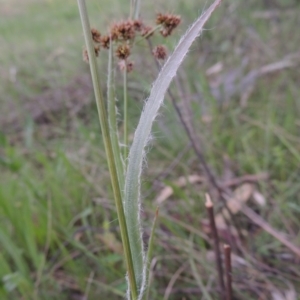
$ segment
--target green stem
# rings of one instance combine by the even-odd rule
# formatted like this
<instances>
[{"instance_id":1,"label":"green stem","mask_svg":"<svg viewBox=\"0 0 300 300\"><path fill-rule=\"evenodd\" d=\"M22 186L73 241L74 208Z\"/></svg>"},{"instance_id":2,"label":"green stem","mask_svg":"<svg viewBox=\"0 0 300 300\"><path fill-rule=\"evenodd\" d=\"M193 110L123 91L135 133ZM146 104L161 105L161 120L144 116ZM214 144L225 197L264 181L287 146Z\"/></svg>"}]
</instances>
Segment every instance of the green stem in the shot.
<instances>
[{"instance_id":1,"label":"green stem","mask_svg":"<svg viewBox=\"0 0 300 300\"><path fill-rule=\"evenodd\" d=\"M134 271L132 258L128 235L127 227L123 208L121 192L119 184L115 161L114 159L111 141L109 132L109 128L104 99L100 83L100 78L97 66L93 43L90 30L90 26L86 7L85 0L77 0L82 24L89 60L89 62L95 96L104 143L106 153L113 191L120 227L122 241L124 249L124 252L128 275L132 300L137 300L137 288Z\"/></svg>"},{"instance_id":2,"label":"green stem","mask_svg":"<svg viewBox=\"0 0 300 300\"><path fill-rule=\"evenodd\" d=\"M133 15L134 19L138 19L139 18L140 4L140 0L135 0L134 5L134 11Z\"/></svg>"},{"instance_id":3,"label":"green stem","mask_svg":"<svg viewBox=\"0 0 300 300\"><path fill-rule=\"evenodd\" d=\"M135 0L130 0L130 13L129 18L132 19L134 10L135 2Z\"/></svg>"},{"instance_id":4,"label":"green stem","mask_svg":"<svg viewBox=\"0 0 300 300\"><path fill-rule=\"evenodd\" d=\"M128 149L129 145L128 144L128 105L127 86L127 68L126 63L125 61L125 66L123 74L123 87L124 105L124 125L123 123L124 129L124 158L123 156L125 167L125 171L126 169L127 164L126 161L127 161Z\"/></svg>"},{"instance_id":5,"label":"green stem","mask_svg":"<svg viewBox=\"0 0 300 300\"><path fill-rule=\"evenodd\" d=\"M107 96L108 118L110 134L115 161L118 175L119 183L119 187L124 187L124 166L122 160L122 155L120 149L118 131L117 125L116 108L115 90L114 79L113 56L113 44L114 43L110 42L109 55L108 66L107 89Z\"/></svg>"}]
</instances>

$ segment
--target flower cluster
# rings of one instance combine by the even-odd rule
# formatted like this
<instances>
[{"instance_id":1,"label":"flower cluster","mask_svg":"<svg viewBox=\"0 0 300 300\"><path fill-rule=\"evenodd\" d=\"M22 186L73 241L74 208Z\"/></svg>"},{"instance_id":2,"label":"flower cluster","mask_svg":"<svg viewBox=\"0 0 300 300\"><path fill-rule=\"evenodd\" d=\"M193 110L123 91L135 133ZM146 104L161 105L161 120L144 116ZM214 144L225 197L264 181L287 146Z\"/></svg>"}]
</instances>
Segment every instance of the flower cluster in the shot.
<instances>
[{"instance_id":1,"label":"flower cluster","mask_svg":"<svg viewBox=\"0 0 300 300\"><path fill-rule=\"evenodd\" d=\"M112 24L110 30L110 34L111 40L117 44L115 55L119 60L119 67L121 71L125 70L128 72L132 71L133 67L133 62L128 60L131 53L131 48L137 34L142 30L143 24L140 20L127 20Z\"/></svg>"},{"instance_id":2,"label":"flower cluster","mask_svg":"<svg viewBox=\"0 0 300 300\"><path fill-rule=\"evenodd\" d=\"M165 60L167 56L167 51L166 47L162 45L159 45L153 49L152 53L156 59L161 60Z\"/></svg>"},{"instance_id":3,"label":"flower cluster","mask_svg":"<svg viewBox=\"0 0 300 300\"><path fill-rule=\"evenodd\" d=\"M156 24L158 25L162 25L162 30L161 28L160 33L165 37L166 37L172 34L173 30L179 25L181 21L181 17L177 15L169 14L163 14L159 13L156 18Z\"/></svg>"},{"instance_id":4,"label":"flower cluster","mask_svg":"<svg viewBox=\"0 0 300 300\"><path fill-rule=\"evenodd\" d=\"M97 29L93 28L92 27L91 32L92 38L95 43L100 43L101 41L101 35L99 31Z\"/></svg>"},{"instance_id":5,"label":"flower cluster","mask_svg":"<svg viewBox=\"0 0 300 300\"><path fill-rule=\"evenodd\" d=\"M130 53L130 48L128 44L120 44L117 48L116 52L116 56L121 60L125 60L129 57Z\"/></svg>"},{"instance_id":6,"label":"flower cluster","mask_svg":"<svg viewBox=\"0 0 300 300\"><path fill-rule=\"evenodd\" d=\"M102 36L97 29L93 28L91 30L91 34L95 49L96 56L98 56L100 51L100 47L108 50L112 42L116 48L115 55L119 61L118 65L120 69L129 72L133 69L133 62L128 60L131 54L131 49L135 43L137 35L143 39L148 39L153 36L156 31L159 31L165 37L170 36L175 28L178 26L181 20L180 16L169 14L158 13L156 19L157 28L146 25L142 20L126 20L114 23L110 27L108 34ZM152 53L155 58L159 60L165 60L167 56L167 50L165 46L159 45L153 49ZM87 50L84 50L83 55L84 60L87 62L89 61Z\"/></svg>"},{"instance_id":7,"label":"flower cluster","mask_svg":"<svg viewBox=\"0 0 300 300\"><path fill-rule=\"evenodd\" d=\"M119 22L112 25L110 32L111 38L114 41L130 41L134 40L136 31L135 29L134 22L130 20L126 20L126 21Z\"/></svg>"}]
</instances>

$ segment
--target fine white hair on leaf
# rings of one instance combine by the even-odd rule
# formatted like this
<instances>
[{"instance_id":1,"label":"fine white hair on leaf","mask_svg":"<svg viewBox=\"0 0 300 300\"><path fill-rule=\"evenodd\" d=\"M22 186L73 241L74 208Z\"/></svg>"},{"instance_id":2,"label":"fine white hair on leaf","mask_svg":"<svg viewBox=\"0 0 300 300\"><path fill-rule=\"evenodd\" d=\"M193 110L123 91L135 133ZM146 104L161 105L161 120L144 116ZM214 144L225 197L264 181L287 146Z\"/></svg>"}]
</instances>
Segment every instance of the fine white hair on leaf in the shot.
<instances>
[{"instance_id":1,"label":"fine white hair on leaf","mask_svg":"<svg viewBox=\"0 0 300 300\"><path fill-rule=\"evenodd\" d=\"M204 25L218 5L221 3L221 0L216 0L189 28L186 33L182 36L173 53L169 57L160 72L152 87L149 98L145 102L143 110L137 127L129 154L125 183L124 208L133 262L134 271L139 292L138 300L142 298L146 283L146 262L143 243L141 236L140 209L140 183L143 164L146 152L145 149L149 140L153 123L163 102L165 94L171 82L194 40L200 35Z\"/></svg>"}]
</instances>

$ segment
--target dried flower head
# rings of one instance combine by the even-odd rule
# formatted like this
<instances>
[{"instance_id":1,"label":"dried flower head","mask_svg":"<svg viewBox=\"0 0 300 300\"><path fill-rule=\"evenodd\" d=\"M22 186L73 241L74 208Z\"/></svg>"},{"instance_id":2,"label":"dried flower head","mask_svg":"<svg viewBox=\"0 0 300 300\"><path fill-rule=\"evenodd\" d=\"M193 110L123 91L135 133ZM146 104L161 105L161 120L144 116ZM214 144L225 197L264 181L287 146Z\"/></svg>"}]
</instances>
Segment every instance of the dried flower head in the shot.
<instances>
[{"instance_id":1,"label":"dried flower head","mask_svg":"<svg viewBox=\"0 0 300 300\"><path fill-rule=\"evenodd\" d=\"M100 43L101 39L101 35L99 31L97 29L93 28L91 30L92 38L95 43Z\"/></svg>"},{"instance_id":2,"label":"dried flower head","mask_svg":"<svg viewBox=\"0 0 300 300\"><path fill-rule=\"evenodd\" d=\"M163 14L159 13L156 18L156 24L164 26L162 30L160 30L161 34L165 37L171 35L172 31L179 25L181 21L181 17L177 15L169 14Z\"/></svg>"},{"instance_id":3,"label":"dried flower head","mask_svg":"<svg viewBox=\"0 0 300 300\"><path fill-rule=\"evenodd\" d=\"M135 36L135 31L134 22L130 20L128 20L126 21L121 22L114 24L111 28L111 34L112 40L116 41L125 40L133 40Z\"/></svg>"},{"instance_id":4,"label":"dried flower head","mask_svg":"<svg viewBox=\"0 0 300 300\"><path fill-rule=\"evenodd\" d=\"M146 38L147 38L151 37L154 33L153 28L150 26L144 26L142 30L141 31L141 35Z\"/></svg>"},{"instance_id":5,"label":"dried flower head","mask_svg":"<svg viewBox=\"0 0 300 300\"><path fill-rule=\"evenodd\" d=\"M167 18L167 15L160 13L158 13L156 17L156 24L159 25L163 25L165 22Z\"/></svg>"},{"instance_id":6,"label":"dried flower head","mask_svg":"<svg viewBox=\"0 0 300 300\"><path fill-rule=\"evenodd\" d=\"M142 21L140 20L134 20L133 23L135 31L138 31L139 32L143 29L144 25Z\"/></svg>"},{"instance_id":7,"label":"dried flower head","mask_svg":"<svg viewBox=\"0 0 300 300\"><path fill-rule=\"evenodd\" d=\"M101 41L100 42L102 47L106 49L109 49L110 43L110 37L107 35L101 37Z\"/></svg>"},{"instance_id":8,"label":"dried flower head","mask_svg":"<svg viewBox=\"0 0 300 300\"><path fill-rule=\"evenodd\" d=\"M167 51L166 47L162 45L158 45L158 46L154 48L152 52L155 58L157 58L159 60L165 60L167 56Z\"/></svg>"},{"instance_id":9,"label":"dried flower head","mask_svg":"<svg viewBox=\"0 0 300 300\"><path fill-rule=\"evenodd\" d=\"M119 59L124 60L126 60L130 54L130 47L126 44L123 44L119 45L116 51L116 55Z\"/></svg>"},{"instance_id":10,"label":"dried flower head","mask_svg":"<svg viewBox=\"0 0 300 300\"><path fill-rule=\"evenodd\" d=\"M177 15L169 14L164 14L158 13L158 14L156 18L156 24L158 25L162 25L165 27L171 27L175 28L178 26L181 21L181 17Z\"/></svg>"}]
</instances>

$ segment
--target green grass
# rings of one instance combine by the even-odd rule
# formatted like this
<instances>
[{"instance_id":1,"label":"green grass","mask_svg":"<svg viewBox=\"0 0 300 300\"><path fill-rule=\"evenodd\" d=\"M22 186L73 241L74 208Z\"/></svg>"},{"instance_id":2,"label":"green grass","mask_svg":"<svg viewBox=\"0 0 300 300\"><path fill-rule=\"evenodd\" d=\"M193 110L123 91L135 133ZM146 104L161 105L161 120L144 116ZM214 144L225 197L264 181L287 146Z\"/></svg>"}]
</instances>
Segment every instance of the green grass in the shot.
<instances>
[{"instance_id":1,"label":"green grass","mask_svg":"<svg viewBox=\"0 0 300 300\"><path fill-rule=\"evenodd\" d=\"M0 299L73 299L74 295L88 294L88 299L124 299L127 284L123 281L125 270L120 249L120 237L105 158L94 105L90 105L81 118L58 118L55 124L35 124L29 120L22 132L6 134L4 128L0 138ZM299 184L300 147L299 67L287 69L260 78L249 97L246 108L240 105L240 95L235 95L226 103L215 102L209 90L209 81L204 71L217 62L223 62L225 72L238 68L246 57L250 60L242 74L266 64L282 60L284 56L298 51L299 37L295 31L299 23L296 12L282 12L277 19L254 19L253 13L266 9L261 1L245 4L235 1L224 2L222 10L215 15L203 35L194 46L181 71L187 94L191 97L194 123L201 138L207 161L217 177L221 178L224 171L224 156L229 157L235 176L268 172L270 181L258 183L257 188L266 198L267 206L259 209L264 219L280 231L288 233L291 241L300 246L298 233L300 209ZM0 66L1 119L11 112L11 103L20 114L27 99L65 85L71 81L75 74L87 74L87 67L81 60L83 41L76 1L4 1L0 21ZM199 290L190 265L190 242L193 235L193 257L197 270L205 284L209 283L210 273L215 281L214 262L209 263L206 256L211 250L201 226L201 219L206 218L204 211L204 194L208 186L191 184L179 189L173 182L179 177L202 173L198 162L192 150L188 150L166 177L157 181L174 187L174 193L161 207L153 253L157 261L149 299L162 299L171 278L182 265L188 263L174 285L180 289L168 299L199 299ZM150 190L154 179L167 168L189 142L168 99L153 132L155 139L152 144L143 185L145 234L149 235L155 211L155 199L160 190L156 187ZM259 271L261 281L268 279L281 290L289 289L282 277L292 283L299 294L299 276L292 260L282 261L279 256L289 252L265 232L251 228L249 220L241 219L249 228L246 246L250 254L279 270L277 278L271 273ZM144 98L156 73L151 57L145 55L141 58L136 57L136 72L129 75L130 105L129 110L131 131L135 128ZM127 7L116 0L112 6L109 1L88 1L93 25L105 29L110 19L126 16ZM168 43L170 50L184 28L202 9L204 1L198 4L191 0L177 4L164 2L157 5L157 10L161 9L183 14L183 24L174 39ZM249 271L237 267L234 271L234 288L238 299L258 299L254 289L244 287ZM156 13L144 2L145 16L150 20ZM53 134L46 138L42 130L46 127ZM267 288L260 292L267 298L271 296ZM117 94L122 95L121 84ZM257 266L252 265L252 269L258 271ZM172 92L178 93L173 85ZM145 77L139 75L145 70Z\"/></svg>"}]
</instances>

